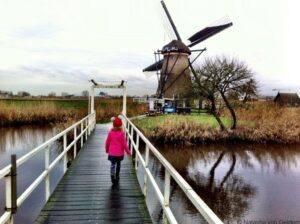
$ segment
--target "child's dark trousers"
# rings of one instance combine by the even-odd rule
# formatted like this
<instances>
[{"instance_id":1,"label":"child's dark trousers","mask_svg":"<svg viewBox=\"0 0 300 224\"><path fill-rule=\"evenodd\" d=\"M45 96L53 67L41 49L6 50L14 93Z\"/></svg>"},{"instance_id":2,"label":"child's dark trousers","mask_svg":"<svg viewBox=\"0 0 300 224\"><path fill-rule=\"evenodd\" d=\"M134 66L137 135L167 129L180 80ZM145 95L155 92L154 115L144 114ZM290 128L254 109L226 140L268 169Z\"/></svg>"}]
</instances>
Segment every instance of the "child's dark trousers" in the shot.
<instances>
[{"instance_id":1,"label":"child's dark trousers","mask_svg":"<svg viewBox=\"0 0 300 224\"><path fill-rule=\"evenodd\" d=\"M120 182L119 181L119 177L121 166L121 162L124 158L124 156L110 156L109 154L108 159L110 162L111 160L110 174L111 172L111 179L112 183Z\"/></svg>"}]
</instances>

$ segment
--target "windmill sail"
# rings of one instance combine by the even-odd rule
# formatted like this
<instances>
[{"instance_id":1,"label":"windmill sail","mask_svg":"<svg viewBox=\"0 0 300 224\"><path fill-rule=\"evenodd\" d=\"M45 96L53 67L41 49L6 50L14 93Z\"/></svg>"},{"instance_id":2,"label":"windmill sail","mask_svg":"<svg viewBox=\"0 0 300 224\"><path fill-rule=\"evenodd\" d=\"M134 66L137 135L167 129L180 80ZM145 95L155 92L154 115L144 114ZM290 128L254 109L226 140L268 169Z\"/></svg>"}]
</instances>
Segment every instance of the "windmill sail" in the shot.
<instances>
[{"instance_id":1,"label":"windmill sail","mask_svg":"<svg viewBox=\"0 0 300 224\"><path fill-rule=\"evenodd\" d=\"M227 19L227 21L221 20L223 21L211 25L201 30L189 38L190 44L188 46L183 43L164 1L160 1L162 6L159 11L161 14L162 21L164 22L164 27L171 40L169 43L163 46L162 50L158 50L155 54L161 55L162 53L163 57L162 61L158 56L158 62L155 56L156 62L142 70L145 72L153 72L157 71L158 82L157 95L161 97L182 99L191 95L192 83L190 72L195 73L192 63L207 49L195 50L190 50L190 47L195 45L231 26L232 22ZM189 58L192 52L200 52L195 59L191 61Z\"/></svg>"},{"instance_id":2,"label":"windmill sail","mask_svg":"<svg viewBox=\"0 0 300 224\"><path fill-rule=\"evenodd\" d=\"M173 23L173 19L172 19L170 14L164 2L165 1L161 1L162 6L164 10L169 22L170 22L170 24L176 36L177 40L180 40L181 42L181 38L176 27L174 21Z\"/></svg>"},{"instance_id":3,"label":"windmill sail","mask_svg":"<svg viewBox=\"0 0 300 224\"><path fill-rule=\"evenodd\" d=\"M162 68L163 60L163 59L149 66L144 69L143 68L143 72L151 72L159 70Z\"/></svg>"},{"instance_id":4,"label":"windmill sail","mask_svg":"<svg viewBox=\"0 0 300 224\"><path fill-rule=\"evenodd\" d=\"M191 43L187 46L190 47L191 47L201 42L218 33L224 30L233 25L233 24L227 17L225 20L219 21L212 25L206 27L193 35L189 38L188 39Z\"/></svg>"}]
</instances>

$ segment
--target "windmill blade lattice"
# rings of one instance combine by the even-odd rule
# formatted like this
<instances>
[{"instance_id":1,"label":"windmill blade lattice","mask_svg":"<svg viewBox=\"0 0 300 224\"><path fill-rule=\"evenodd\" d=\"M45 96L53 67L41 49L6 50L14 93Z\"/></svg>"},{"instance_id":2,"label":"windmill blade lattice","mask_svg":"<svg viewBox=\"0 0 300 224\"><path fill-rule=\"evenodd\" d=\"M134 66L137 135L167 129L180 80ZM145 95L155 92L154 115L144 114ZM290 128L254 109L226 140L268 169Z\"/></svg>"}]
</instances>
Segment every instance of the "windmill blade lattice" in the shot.
<instances>
[{"instance_id":1,"label":"windmill blade lattice","mask_svg":"<svg viewBox=\"0 0 300 224\"><path fill-rule=\"evenodd\" d=\"M176 34L173 29L171 23L170 23L168 18L161 4L157 3L157 12L161 22L162 22L163 27L165 31L165 32L169 38L169 40L172 40L177 39Z\"/></svg>"},{"instance_id":2,"label":"windmill blade lattice","mask_svg":"<svg viewBox=\"0 0 300 224\"><path fill-rule=\"evenodd\" d=\"M228 28L233 25L233 24L228 17L224 17L212 24L199 31L193 35L189 38L188 39L191 43L187 46L190 47L191 47L205 40L222 31Z\"/></svg>"}]
</instances>

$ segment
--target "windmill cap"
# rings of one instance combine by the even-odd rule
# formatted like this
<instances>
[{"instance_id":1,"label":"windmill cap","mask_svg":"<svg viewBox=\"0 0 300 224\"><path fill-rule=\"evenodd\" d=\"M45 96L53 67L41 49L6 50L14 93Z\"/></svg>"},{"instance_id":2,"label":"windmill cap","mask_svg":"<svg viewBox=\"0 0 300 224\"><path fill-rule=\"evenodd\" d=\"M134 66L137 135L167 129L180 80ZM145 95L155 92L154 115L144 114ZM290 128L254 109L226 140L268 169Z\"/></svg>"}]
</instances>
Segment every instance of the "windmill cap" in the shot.
<instances>
[{"instance_id":1,"label":"windmill cap","mask_svg":"<svg viewBox=\"0 0 300 224\"><path fill-rule=\"evenodd\" d=\"M163 54L173 52L181 53L185 53L190 55L191 53L190 49L181 41L177 40L172 40L172 41L163 47L162 52Z\"/></svg>"}]
</instances>

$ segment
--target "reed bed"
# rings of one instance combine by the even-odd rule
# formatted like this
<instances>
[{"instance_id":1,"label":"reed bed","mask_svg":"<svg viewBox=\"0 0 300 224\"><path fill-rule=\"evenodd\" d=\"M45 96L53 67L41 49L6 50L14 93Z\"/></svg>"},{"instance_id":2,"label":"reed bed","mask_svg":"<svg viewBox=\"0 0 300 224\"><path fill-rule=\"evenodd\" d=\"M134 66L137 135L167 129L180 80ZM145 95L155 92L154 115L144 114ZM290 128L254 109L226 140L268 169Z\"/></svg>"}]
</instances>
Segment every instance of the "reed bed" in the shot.
<instances>
[{"instance_id":1,"label":"reed bed","mask_svg":"<svg viewBox=\"0 0 300 224\"><path fill-rule=\"evenodd\" d=\"M250 140L251 141L267 142L282 143L300 143L300 107L281 107L273 103L252 103L238 109L237 111L237 115L239 119L251 122L252 125L241 124L238 130L239 136Z\"/></svg>"},{"instance_id":2,"label":"reed bed","mask_svg":"<svg viewBox=\"0 0 300 224\"><path fill-rule=\"evenodd\" d=\"M46 124L56 124L58 123L71 124L85 117L88 113L88 104L87 100L0 100L0 126L15 125ZM97 115L96 120L101 123L110 121L110 117L120 115L122 111L122 99L118 98L114 99L96 99L95 103L96 115ZM127 107L127 116L134 116L144 114L147 110L147 106L144 104L139 104L128 100Z\"/></svg>"},{"instance_id":3,"label":"reed bed","mask_svg":"<svg viewBox=\"0 0 300 224\"><path fill-rule=\"evenodd\" d=\"M104 122L109 122L111 117L116 116L121 114L122 110L122 102L119 98L118 100L104 100L96 102L96 118L97 122L103 123ZM147 105L145 104L139 104L135 102L129 101L127 104L127 116L130 117L145 114L147 111Z\"/></svg>"},{"instance_id":4,"label":"reed bed","mask_svg":"<svg viewBox=\"0 0 300 224\"><path fill-rule=\"evenodd\" d=\"M210 122L199 122L202 120L194 116L182 116L178 115L168 116L156 123L150 117L150 123L147 119L135 121L136 125L144 132L144 134L156 142L171 144L191 144L224 142L235 143L245 142L256 143L282 143L286 144L295 143L300 143L300 108L279 107L273 104L259 103L248 105L237 110L238 118L239 120L237 129L222 131L217 126Z\"/></svg>"},{"instance_id":5,"label":"reed bed","mask_svg":"<svg viewBox=\"0 0 300 224\"><path fill-rule=\"evenodd\" d=\"M0 102L0 126L8 125L39 124L45 124L61 122L66 122L74 119L79 115L75 111L69 108L63 108L63 109L59 107L53 103L49 102L40 102L33 105L27 106L22 106L14 104L9 104L9 105L4 102Z\"/></svg>"}]
</instances>

